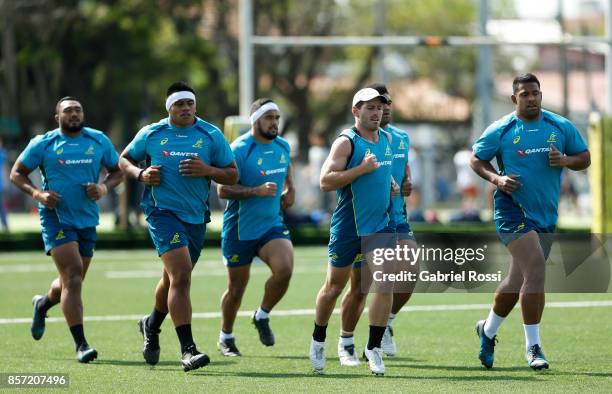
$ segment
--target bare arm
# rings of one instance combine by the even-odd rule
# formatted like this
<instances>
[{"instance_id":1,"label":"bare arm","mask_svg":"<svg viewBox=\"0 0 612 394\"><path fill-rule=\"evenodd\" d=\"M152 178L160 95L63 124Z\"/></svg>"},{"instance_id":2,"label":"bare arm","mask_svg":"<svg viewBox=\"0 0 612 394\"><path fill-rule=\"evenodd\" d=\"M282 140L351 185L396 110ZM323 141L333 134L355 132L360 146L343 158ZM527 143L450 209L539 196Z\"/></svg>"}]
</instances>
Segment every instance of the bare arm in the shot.
<instances>
[{"instance_id":1,"label":"bare arm","mask_svg":"<svg viewBox=\"0 0 612 394\"><path fill-rule=\"evenodd\" d=\"M284 189L281 195L281 208L286 209L290 207L294 204L295 200L295 189L292 174L292 168L293 167L289 166L287 171L287 175L285 179Z\"/></svg>"},{"instance_id":2,"label":"bare arm","mask_svg":"<svg viewBox=\"0 0 612 394\"><path fill-rule=\"evenodd\" d=\"M258 197L272 197L276 195L277 185L273 182L268 182L255 187L249 187L238 184L232 185L225 185L217 184L217 190L220 198L235 200L241 200L257 196Z\"/></svg>"},{"instance_id":3,"label":"bare arm","mask_svg":"<svg viewBox=\"0 0 612 394\"><path fill-rule=\"evenodd\" d=\"M549 162L550 166L555 167L565 167L570 169L576 171L584 170L590 166L590 152L586 151L579 153L575 155L565 155L558 151L555 146L551 144L549 154Z\"/></svg>"},{"instance_id":4,"label":"bare arm","mask_svg":"<svg viewBox=\"0 0 612 394\"><path fill-rule=\"evenodd\" d=\"M476 155L472 155L470 163L471 168L482 178L490 182L506 193L510 194L519 188L521 185L519 181L517 181L518 175L513 175L503 176L499 175L489 161L480 160Z\"/></svg>"},{"instance_id":5,"label":"bare arm","mask_svg":"<svg viewBox=\"0 0 612 394\"><path fill-rule=\"evenodd\" d=\"M182 176L193 177L207 177L219 184L232 185L236 183L238 179L238 174L235 162L230 163L228 166L221 168L206 164L200 158L188 158L190 159L181 160L179 167L179 171Z\"/></svg>"},{"instance_id":6,"label":"bare arm","mask_svg":"<svg viewBox=\"0 0 612 394\"><path fill-rule=\"evenodd\" d=\"M55 207L61 198L61 195L51 190L45 191L36 188L29 178L28 176L32 171L23 164L19 159L15 163L10 172L10 181L25 193L33 197L37 201L51 209L55 208Z\"/></svg>"},{"instance_id":7,"label":"bare arm","mask_svg":"<svg viewBox=\"0 0 612 394\"><path fill-rule=\"evenodd\" d=\"M410 195L412 191L411 174L410 168L409 164L406 164L404 176L403 181L401 187L401 194L406 197Z\"/></svg>"},{"instance_id":8,"label":"bare arm","mask_svg":"<svg viewBox=\"0 0 612 394\"><path fill-rule=\"evenodd\" d=\"M140 181L148 185L159 185L161 181L161 172L160 170L161 166L157 165L153 165L143 169L137 166L137 162L128 155L127 148L121 154L119 162L119 167L126 177Z\"/></svg>"},{"instance_id":9,"label":"bare arm","mask_svg":"<svg viewBox=\"0 0 612 394\"><path fill-rule=\"evenodd\" d=\"M375 156L370 154L365 156L362 162L357 166L346 170L347 162L351 153L352 147L351 142L346 138L339 138L333 144L329 154L322 167L320 178L320 187L322 191L326 192L335 190L343 187L351 183L360 176L375 171L379 166Z\"/></svg>"},{"instance_id":10,"label":"bare arm","mask_svg":"<svg viewBox=\"0 0 612 394\"><path fill-rule=\"evenodd\" d=\"M104 180L101 184L91 183L86 185L86 193L89 198L94 201L98 200L105 195L122 181L123 175L118 165L114 167L107 168L107 174Z\"/></svg>"}]
</instances>

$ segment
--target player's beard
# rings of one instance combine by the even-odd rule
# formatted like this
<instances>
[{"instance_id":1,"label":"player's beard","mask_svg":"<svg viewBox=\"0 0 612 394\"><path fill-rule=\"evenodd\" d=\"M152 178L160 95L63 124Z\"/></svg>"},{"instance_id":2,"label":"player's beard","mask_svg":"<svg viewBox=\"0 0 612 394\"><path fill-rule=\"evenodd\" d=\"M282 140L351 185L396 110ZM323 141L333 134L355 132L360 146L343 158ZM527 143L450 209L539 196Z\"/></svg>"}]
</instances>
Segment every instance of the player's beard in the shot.
<instances>
[{"instance_id":1,"label":"player's beard","mask_svg":"<svg viewBox=\"0 0 612 394\"><path fill-rule=\"evenodd\" d=\"M259 126L258 125L259 133L260 135L266 139L270 140L274 140L278 135L278 130L275 131L277 132L270 132L269 130L265 131Z\"/></svg>"},{"instance_id":2,"label":"player's beard","mask_svg":"<svg viewBox=\"0 0 612 394\"><path fill-rule=\"evenodd\" d=\"M68 132L73 133L75 133L81 131L83 127L83 121L79 121L81 122L61 122L61 129Z\"/></svg>"}]
</instances>

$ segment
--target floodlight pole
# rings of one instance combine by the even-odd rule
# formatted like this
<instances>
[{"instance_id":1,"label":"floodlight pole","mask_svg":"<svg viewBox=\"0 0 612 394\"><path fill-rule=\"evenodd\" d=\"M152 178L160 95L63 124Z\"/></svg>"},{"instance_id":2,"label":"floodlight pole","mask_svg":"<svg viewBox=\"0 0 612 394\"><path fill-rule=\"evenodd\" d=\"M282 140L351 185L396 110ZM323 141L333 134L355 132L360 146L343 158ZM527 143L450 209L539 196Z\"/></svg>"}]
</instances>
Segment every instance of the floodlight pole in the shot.
<instances>
[{"instance_id":1,"label":"floodlight pole","mask_svg":"<svg viewBox=\"0 0 612 394\"><path fill-rule=\"evenodd\" d=\"M612 115L612 0L608 0L605 18L606 20L606 29L607 51L607 55L605 60L605 64L607 80L607 100L605 106L605 111L608 115Z\"/></svg>"},{"instance_id":2,"label":"floodlight pole","mask_svg":"<svg viewBox=\"0 0 612 394\"><path fill-rule=\"evenodd\" d=\"M255 72L254 67L253 44L252 40L253 34L253 23L252 0L240 0L239 7L239 18L241 29L240 29L239 52L239 110L241 116L248 116L251 104L254 100L254 78Z\"/></svg>"},{"instance_id":3,"label":"floodlight pole","mask_svg":"<svg viewBox=\"0 0 612 394\"><path fill-rule=\"evenodd\" d=\"M493 81L492 74L492 68L491 53L492 49L490 45L481 45L479 49L477 81L477 97L479 101L480 113L479 120L476 121L476 127L475 134L480 135L491 122L491 94ZM487 26L488 18L488 0L480 0L479 15L479 32L482 37L488 36Z\"/></svg>"}]
</instances>

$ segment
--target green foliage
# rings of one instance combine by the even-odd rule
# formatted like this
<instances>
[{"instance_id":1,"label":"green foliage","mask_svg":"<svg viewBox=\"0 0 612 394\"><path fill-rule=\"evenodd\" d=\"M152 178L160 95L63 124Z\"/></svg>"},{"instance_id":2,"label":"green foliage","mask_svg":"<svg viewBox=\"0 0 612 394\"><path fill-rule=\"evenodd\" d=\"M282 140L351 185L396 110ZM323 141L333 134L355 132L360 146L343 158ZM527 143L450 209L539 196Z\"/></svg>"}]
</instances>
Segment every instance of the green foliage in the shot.
<instances>
[{"instance_id":1,"label":"green foliage","mask_svg":"<svg viewBox=\"0 0 612 394\"><path fill-rule=\"evenodd\" d=\"M201 115L218 123L228 114L236 113L237 97L225 93L237 87L236 78L231 74L223 75L221 71L229 65L219 54L216 45L197 34L202 8L201 1L164 1L165 8L156 2L145 0L113 1L86 0L74 4L58 1L51 1L30 11L28 15L19 13L15 27L17 69L20 84L18 100L21 124L25 134L41 133L40 125L46 128L56 127L52 117L53 105L58 98L65 95L75 95L83 101L89 125L103 130L117 124L122 137L114 138L119 145L123 144L144 124L165 117L164 101L166 86L177 80L185 80L192 84L198 93Z\"/></svg>"}]
</instances>

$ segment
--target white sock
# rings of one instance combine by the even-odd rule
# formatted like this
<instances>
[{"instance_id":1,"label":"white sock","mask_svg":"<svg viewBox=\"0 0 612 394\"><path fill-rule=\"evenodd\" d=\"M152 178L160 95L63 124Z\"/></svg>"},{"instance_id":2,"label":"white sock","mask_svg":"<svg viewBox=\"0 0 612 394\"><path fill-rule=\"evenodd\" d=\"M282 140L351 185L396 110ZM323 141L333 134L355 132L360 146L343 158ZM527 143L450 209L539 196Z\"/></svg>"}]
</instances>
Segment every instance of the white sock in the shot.
<instances>
[{"instance_id":1,"label":"white sock","mask_svg":"<svg viewBox=\"0 0 612 394\"><path fill-rule=\"evenodd\" d=\"M505 319L505 318L498 315L491 309L484 326L484 332L487 337L491 339L496 335L499 328Z\"/></svg>"},{"instance_id":2,"label":"white sock","mask_svg":"<svg viewBox=\"0 0 612 394\"><path fill-rule=\"evenodd\" d=\"M392 323L395 318L396 318L396 314L390 313L389 316L387 324L387 326L392 326Z\"/></svg>"},{"instance_id":3,"label":"white sock","mask_svg":"<svg viewBox=\"0 0 612 394\"><path fill-rule=\"evenodd\" d=\"M526 349L528 349L535 344L540 345L540 339L539 330L540 324L532 324L528 325L524 324L524 331L525 335Z\"/></svg>"},{"instance_id":4,"label":"white sock","mask_svg":"<svg viewBox=\"0 0 612 394\"><path fill-rule=\"evenodd\" d=\"M342 347L347 346L354 345L354 337L352 334L350 337L346 337L340 336L340 343Z\"/></svg>"},{"instance_id":5,"label":"white sock","mask_svg":"<svg viewBox=\"0 0 612 394\"><path fill-rule=\"evenodd\" d=\"M256 320L267 319L269 318L269 312L265 312L260 306L257 310L255 316L255 318Z\"/></svg>"},{"instance_id":6,"label":"white sock","mask_svg":"<svg viewBox=\"0 0 612 394\"><path fill-rule=\"evenodd\" d=\"M228 333L226 333L222 330L220 330L219 336L219 340L221 341L225 341L225 340L234 338L234 336L232 332Z\"/></svg>"}]
</instances>

